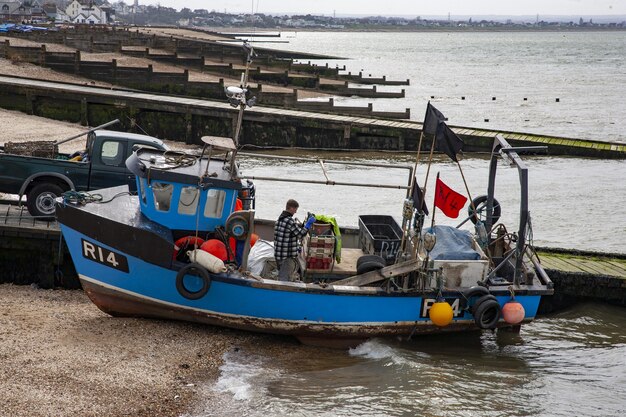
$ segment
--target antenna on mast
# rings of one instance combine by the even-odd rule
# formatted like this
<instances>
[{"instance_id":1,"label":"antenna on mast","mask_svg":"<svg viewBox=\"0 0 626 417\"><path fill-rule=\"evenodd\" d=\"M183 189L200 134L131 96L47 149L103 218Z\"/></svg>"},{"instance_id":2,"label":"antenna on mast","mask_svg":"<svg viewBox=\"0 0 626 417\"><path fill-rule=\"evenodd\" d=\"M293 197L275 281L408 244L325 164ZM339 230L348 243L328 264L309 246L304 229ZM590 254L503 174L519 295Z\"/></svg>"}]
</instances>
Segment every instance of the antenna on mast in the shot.
<instances>
[{"instance_id":1,"label":"antenna on mast","mask_svg":"<svg viewBox=\"0 0 626 417\"><path fill-rule=\"evenodd\" d=\"M242 74L241 83L239 87L230 86L225 88L225 93L231 106L235 108L239 108L238 116L233 139L235 147L239 147L239 139L241 131L244 110L255 105L256 101L256 95L249 99L247 99L246 95L248 91L248 81L249 69L254 57L256 55L252 46L247 41L243 41L243 48L246 53L246 59L245 72ZM232 153L230 166L231 176L234 172L234 167L237 150L236 148Z\"/></svg>"}]
</instances>

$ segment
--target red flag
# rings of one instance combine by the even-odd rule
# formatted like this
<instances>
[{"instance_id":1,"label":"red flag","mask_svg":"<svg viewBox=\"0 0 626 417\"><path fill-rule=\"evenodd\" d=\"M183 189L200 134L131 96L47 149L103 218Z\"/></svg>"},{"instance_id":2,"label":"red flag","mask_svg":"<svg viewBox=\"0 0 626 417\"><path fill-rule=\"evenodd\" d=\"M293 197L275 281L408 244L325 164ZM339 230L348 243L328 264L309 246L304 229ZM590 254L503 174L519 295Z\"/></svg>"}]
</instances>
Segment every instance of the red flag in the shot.
<instances>
[{"instance_id":1,"label":"red flag","mask_svg":"<svg viewBox=\"0 0 626 417\"><path fill-rule=\"evenodd\" d=\"M467 200L467 197L454 191L445 184L437 177L436 184L434 202L436 207L440 208L445 215L452 218L456 218L459 216L459 212L464 206Z\"/></svg>"}]
</instances>

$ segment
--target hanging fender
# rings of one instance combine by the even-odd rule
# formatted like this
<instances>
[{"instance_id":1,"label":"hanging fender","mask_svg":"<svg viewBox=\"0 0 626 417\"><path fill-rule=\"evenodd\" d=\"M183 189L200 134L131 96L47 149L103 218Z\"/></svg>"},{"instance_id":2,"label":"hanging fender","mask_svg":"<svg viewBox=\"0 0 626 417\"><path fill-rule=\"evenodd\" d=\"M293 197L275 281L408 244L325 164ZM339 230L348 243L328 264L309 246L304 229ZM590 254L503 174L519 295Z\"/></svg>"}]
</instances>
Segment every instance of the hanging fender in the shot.
<instances>
[{"instance_id":1,"label":"hanging fender","mask_svg":"<svg viewBox=\"0 0 626 417\"><path fill-rule=\"evenodd\" d=\"M477 296L482 296L490 294L489 290L482 286L474 286L467 289L462 292L462 298L460 304L461 309L467 309L471 298Z\"/></svg>"},{"instance_id":2,"label":"hanging fender","mask_svg":"<svg viewBox=\"0 0 626 417\"><path fill-rule=\"evenodd\" d=\"M471 308L471 312L474 317L474 320L477 326L482 329L495 329L502 315L502 310L500 305L495 296L488 294L480 297Z\"/></svg>"},{"instance_id":3,"label":"hanging fender","mask_svg":"<svg viewBox=\"0 0 626 417\"><path fill-rule=\"evenodd\" d=\"M182 296L190 300L198 300L207 294L211 284L209 273L204 267L197 263L191 263L186 265L178 271L176 278L176 289ZM202 285L200 289L196 291L191 291L185 286L184 279L186 275L195 275L202 280Z\"/></svg>"}]
</instances>

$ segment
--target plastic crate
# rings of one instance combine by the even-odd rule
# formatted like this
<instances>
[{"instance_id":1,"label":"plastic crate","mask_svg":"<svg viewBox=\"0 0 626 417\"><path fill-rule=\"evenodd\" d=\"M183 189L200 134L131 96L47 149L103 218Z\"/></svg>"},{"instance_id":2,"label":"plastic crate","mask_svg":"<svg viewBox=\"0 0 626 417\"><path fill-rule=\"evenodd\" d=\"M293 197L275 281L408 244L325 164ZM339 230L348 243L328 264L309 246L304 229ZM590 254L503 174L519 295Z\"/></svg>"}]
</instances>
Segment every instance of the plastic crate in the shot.
<instances>
[{"instance_id":1,"label":"plastic crate","mask_svg":"<svg viewBox=\"0 0 626 417\"><path fill-rule=\"evenodd\" d=\"M333 258L323 258L311 257L307 257L306 261L307 269L318 270L330 270L333 263Z\"/></svg>"},{"instance_id":2,"label":"plastic crate","mask_svg":"<svg viewBox=\"0 0 626 417\"><path fill-rule=\"evenodd\" d=\"M394 263L401 245L402 232L401 228L392 216L380 215L363 215L359 217L359 244L364 253L374 255L378 255L385 259L388 265Z\"/></svg>"},{"instance_id":3,"label":"plastic crate","mask_svg":"<svg viewBox=\"0 0 626 417\"><path fill-rule=\"evenodd\" d=\"M335 240L334 236L323 237L319 236L311 236L309 240L309 246L312 248L334 248L335 244Z\"/></svg>"}]
</instances>

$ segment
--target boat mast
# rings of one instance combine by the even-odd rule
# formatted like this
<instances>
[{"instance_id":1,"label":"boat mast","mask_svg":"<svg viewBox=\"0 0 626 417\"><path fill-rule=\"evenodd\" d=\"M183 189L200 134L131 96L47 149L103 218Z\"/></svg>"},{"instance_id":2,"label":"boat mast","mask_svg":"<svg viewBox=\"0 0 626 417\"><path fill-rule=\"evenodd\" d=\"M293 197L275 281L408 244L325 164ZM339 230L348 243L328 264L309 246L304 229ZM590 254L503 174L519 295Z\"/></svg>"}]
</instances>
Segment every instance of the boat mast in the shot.
<instances>
[{"instance_id":1,"label":"boat mast","mask_svg":"<svg viewBox=\"0 0 626 417\"><path fill-rule=\"evenodd\" d=\"M233 141L236 147L231 156L230 166L231 178L234 174L237 149L239 146L239 139L242 127L243 117L244 110L248 107L252 107L256 101L256 97L252 97L249 101L246 97L248 89L248 83L249 69L252 62L252 59L255 54L252 46L246 41L243 42L243 48L246 53L245 71L242 73L240 87L227 87L225 91L231 106L240 108L239 109L236 126L233 137Z\"/></svg>"}]
</instances>

